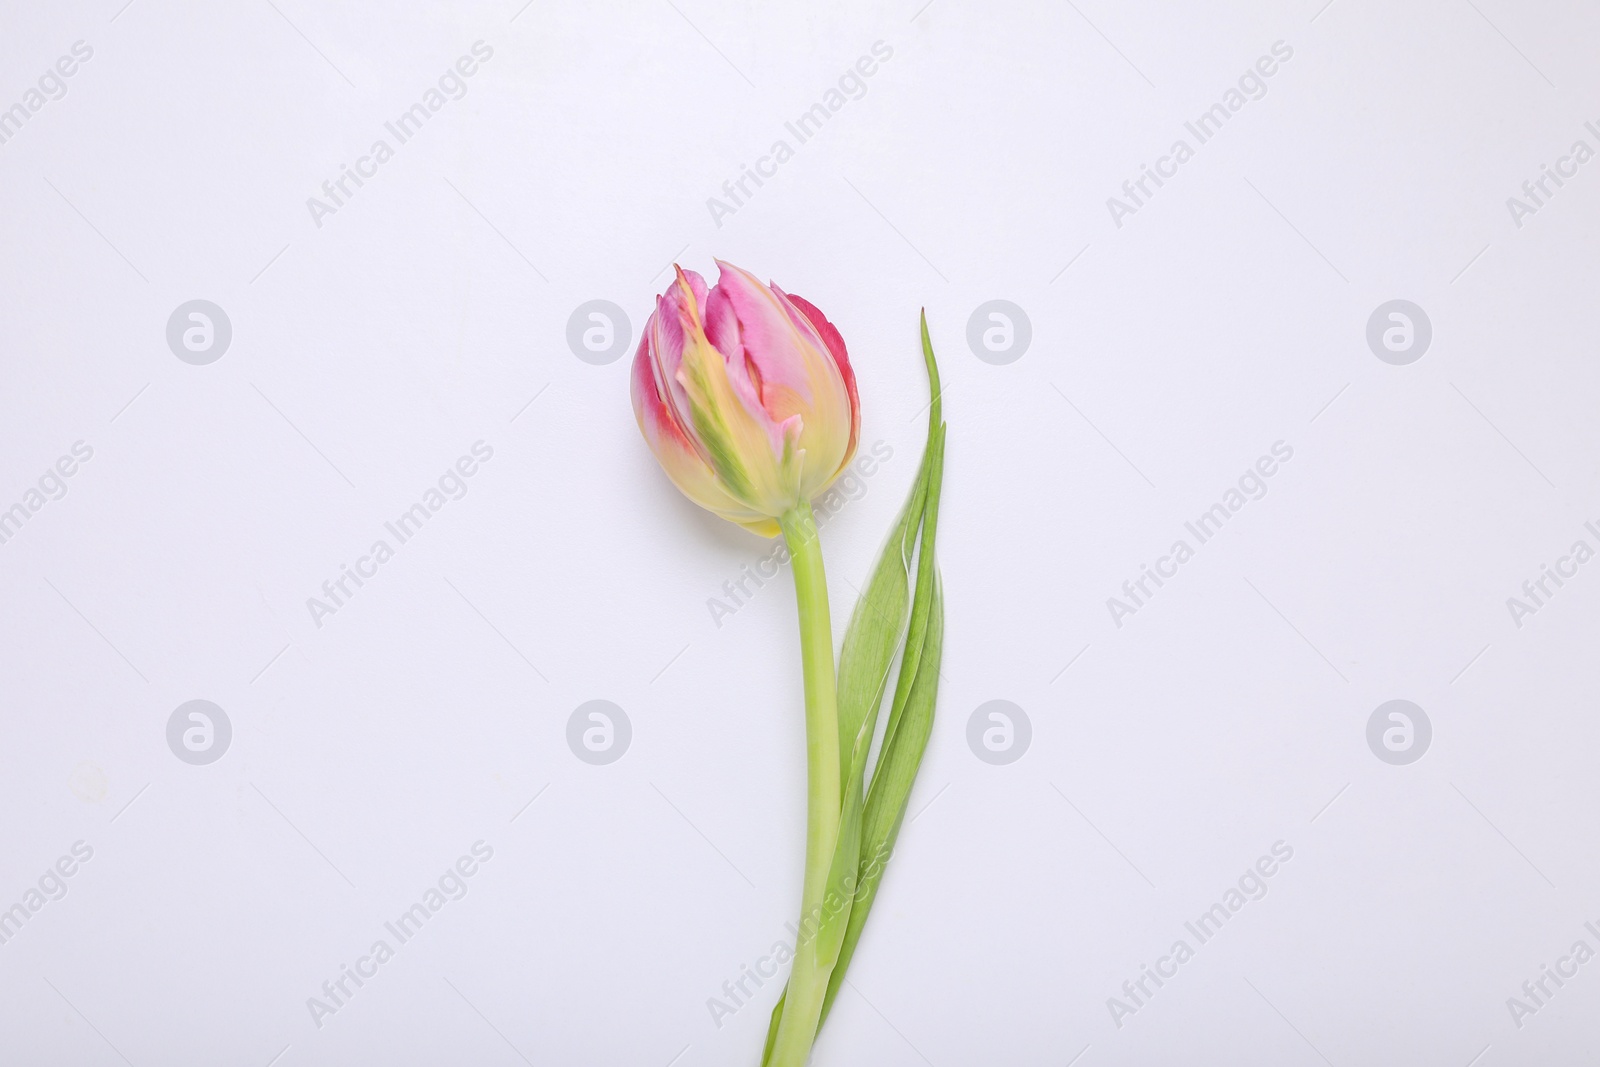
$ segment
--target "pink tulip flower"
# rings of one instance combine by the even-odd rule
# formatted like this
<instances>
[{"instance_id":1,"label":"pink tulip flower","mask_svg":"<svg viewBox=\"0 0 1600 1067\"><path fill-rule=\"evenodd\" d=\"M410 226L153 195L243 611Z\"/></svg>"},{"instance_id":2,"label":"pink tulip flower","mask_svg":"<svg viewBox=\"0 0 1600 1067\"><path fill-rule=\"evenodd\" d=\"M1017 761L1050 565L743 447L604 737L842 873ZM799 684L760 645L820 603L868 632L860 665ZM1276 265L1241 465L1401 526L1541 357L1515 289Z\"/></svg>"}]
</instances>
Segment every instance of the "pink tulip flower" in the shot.
<instances>
[{"instance_id":1,"label":"pink tulip flower","mask_svg":"<svg viewBox=\"0 0 1600 1067\"><path fill-rule=\"evenodd\" d=\"M632 369L632 401L640 429L665 472L686 496L711 512L767 537L780 533L779 518L826 489L852 459L859 435L860 411L854 374L840 333L814 305L719 259L720 280L710 289L699 274L676 267L676 280L660 297L643 331Z\"/></svg>"}]
</instances>

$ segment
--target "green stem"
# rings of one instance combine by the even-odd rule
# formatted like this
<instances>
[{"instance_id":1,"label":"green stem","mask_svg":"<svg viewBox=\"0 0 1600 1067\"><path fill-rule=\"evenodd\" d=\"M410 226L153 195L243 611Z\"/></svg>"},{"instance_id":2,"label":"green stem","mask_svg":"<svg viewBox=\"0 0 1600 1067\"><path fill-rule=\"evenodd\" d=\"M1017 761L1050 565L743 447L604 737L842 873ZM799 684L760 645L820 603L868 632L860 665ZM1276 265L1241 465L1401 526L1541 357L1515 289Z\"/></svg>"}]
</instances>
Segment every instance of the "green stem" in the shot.
<instances>
[{"instance_id":1,"label":"green stem","mask_svg":"<svg viewBox=\"0 0 1600 1067\"><path fill-rule=\"evenodd\" d=\"M834 656L827 588L817 529L809 503L802 502L779 519L791 555L799 617L805 696L808 775L807 836L799 938L769 1067L804 1067L814 1040L831 971L818 956L817 928L821 922L829 875L838 835L841 806L840 759Z\"/></svg>"}]
</instances>

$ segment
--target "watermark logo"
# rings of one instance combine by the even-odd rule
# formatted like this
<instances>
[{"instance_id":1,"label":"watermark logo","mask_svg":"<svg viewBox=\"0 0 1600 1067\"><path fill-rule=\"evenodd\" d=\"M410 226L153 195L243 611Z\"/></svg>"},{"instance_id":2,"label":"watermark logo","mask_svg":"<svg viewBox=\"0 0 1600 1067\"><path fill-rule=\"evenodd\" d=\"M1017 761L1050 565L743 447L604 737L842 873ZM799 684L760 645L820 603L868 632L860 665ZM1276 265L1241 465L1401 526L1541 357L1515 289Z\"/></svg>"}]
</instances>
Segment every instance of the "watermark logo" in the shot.
<instances>
[{"instance_id":1,"label":"watermark logo","mask_svg":"<svg viewBox=\"0 0 1600 1067\"><path fill-rule=\"evenodd\" d=\"M795 957L801 946L809 944L820 934L824 920L836 917L846 904L865 899L870 901L891 851L885 843L873 855L861 857L857 874L846 875L839 887L844 891L830 890L823 902L798 923L790 922L785 927L791 938L774 942L767 953L757 958L753 964L742 963L737 974L723 983L719 996L708 997L706 1004L712 1022L719 1031L727 1019L758 998L759 992L766 982L778 976L782 967Z\"/></svg>"},{"instance_id":2,"label":"watermark logo","mask_svg":"<svg viewBox=\"0 0 1600 1067\"><path fill-rule=\"evenodd\" d=\"M67 881L94 855L93 847L80 839L71 845L69 854L63 854L51 865L45 868L34 886L30 886L13 905L0 911L0 944L6 944L48 903L65 898L69 889Z\"/></svg>"},{"instance_id":3,"label":"watermark logo","mask_svg":"<svg viewBox=\"0 0 1600 1067\"><path fill-rule=\"evenodd\" d=\"M495 55L493 48L481 39L471 44L470 55L463 54L439 75L434 86L428 87L418 99L392 120L384 122L384 128L394 144L381 137L374 140L366 154L357 157L353 166L341 162L339 175L323 181L319 196L307 197L306 206L316 229L322 228L326 217L334 215L347 206L361 188L380 173L380 167L395 157L397 147L414 138L431 119L451 102L461 100L468 92L468 80Z\"/></svg>"},{"instance_id":4,"label":"watermark logo","mask_svg":"<svg viewBox=\"0 0 1600 1067\"><path fill-rule=\"evenodd\" d=\"M1115 628L1122 629L1126 618L1147 607L1157 591L1179 574L1180 568L1195 556L1197 548L1215 537L1229 520L1249 503L1265 498L1269 490L1268 482L1294 455L1293 447L1280 439L1239 476L1235 484L1225 490L1218 501L1184 524L1186 530L1194 539L1194 546L1185 537L1175 540L1166 554L1156 558L1154 564L1142 563L1139 575L1123 583L1120 596L1108 597L1106 605Z\"/></svg>"},{"instance_id":5,"label":"watermark logo","mask_svg":"<svg viewBox=\"0 0 1600 1067\"><path fill-rule=\"evenodd\" d=\"M1381 305L1373 311L1367 323L1366 336L1369 347L1380 360L1391 365L1402 366L1411 364L1422 358L1431 344L1432 331L1430 318L1420 306L1408 300L1394 299Z\"/></svg>"},{"instance_id":6,"label":"watermark logo","mask_svg":"<svg viewBox=\"0 0 1600 1067\"><path fill-rule=\"evenodd\" d=\"M494 848L481 838L470 846L470 854L463 854L451 865L446 867L435 882L427 887L418 899L395 919L384 923L384 929L394 940L393 945L384 937L376 939L365 954L356 958L353 965L342 963L336 976L323 982L319 995L309 996L305 1002L313 1024L320 1030L328 1017L336 1015L366 983L379 975L381 967L394 958L399 947L414 939L424 926L449 903L463 899L469 892L469 882L494 855Z\"/></svg>"},{"instance_id":7,"label":"watermark logo","mask_svg":"<svg viewBox=\"0 0 1600 1067\"><path fill-rule=\"evenodd\" d=\"M597 699L588 701L578 706L569 717L566 728L566 737L569 748L580 761L597 766L614 763L624 755L630 746L632 733L631 723L623 708L610 701Z\"/></svg>"},{"instance_id":8,"label":"watermark logo","mask_svg":"<svg viewBox=\"0 0 1600 1067\"><path fill-rule=\"evenodd\" d=\"M231 342L232 331L230 319L224 310L210 300L194 299L181 304L171 313L166 326L166 338L170 349L181 361L198 366L214 363L226 353Z\"/></svg>"},{"instance_id":9,"label":"watermark logo","mask_svg":"<svg viewBox=\"0 0 1600 1067\"><path fill-rule=\"evenodd\" d=\"M1214 138L1232 118L1252 102L1262 99L1268 92L1268 81L1295 55L1293 47L1281 39L1271 45L1269 54L1263 54L1240 74L1235 84L1225 89L1220 98L1192 120L1183 124L1189 138L1176 137L1166 153L1156 158L1154 165L1141 163L1139 176L1122 182L1121 196L1113 195L1105 201L1111 220L1117 229L1122 229L1125 219L1148 205L1159 190L1178 175L1182 166L1195 157L1198 148Z\"/></svg>"},{"instance_id":10,"label":"watermark logo","mask_svg":"<svg viewBox=\"0 0 1600 1067\"><path fill-rule=\"evenodd\" d=\"M1587 940L1579 938L1572 945L1568 953L1556 958L1553 966L1541 963L1537 978L1522 982L1521 995L1507 998L1507 1008L1517 1029L1523 1029L1527 1018L1536 1014L1572 979L1577 977L1582 966L1595 957L1596 953ZM1600 927L1588 920L1584 925L1589 934L1600 939Z\"/></svg>"},{"instance_id":11,"label":"watermark logo","mask_svg":"<svg viewBox=\"0 0 1600 1067\"><path fill-rule=\"evenodd\" d=\"M1018 361L1027 350L1031 342L1031 321L1023 309L1011 301L997 299L984 302L972 313L967 325L967 339L972 352L981 360L992 365L1005 365Z\"/></svg>"},{"instance_id":12,"label":"watermark logo","mask_svg":"<svg viewBox=\"0 0 1600 1067\"><path fill-rule=\"evenodd\" d=\"M308 597L305 604L315 628L322 629L325 618L336 614L350 603L355 594L380 573L380 568L396 555L397 549L413 539L428 521L450 502L463 499L470 489L468 483L494 455L493 447L480 439L471 446L469 454L463 454L439 476L434 485L425 490L418 501L383 526L395 543L383 538L376 539L364 554L356 558L353 566L342 563L340 573L322 584L320 597Z\"/></svg>"},{"instance_id":13,"label":"watermark logo","mask_svg":"<svg viewBox=\"0 0 1600 1067\"><path fill-rule=\"evenodd\" d=\"M1521 590L1523 597L1507 597L1508 612L1517 629L1521 629L1527 616L1535 615L1570 580L1578 576L1580 567L1595 556L1595 549L1585 540L1581 538L1574 541L1567 554L1557 557L1553 565L1541 563L1540 575L1524 582ZM1585 522L1585 529L1600 541L1600 529L1593 520Z\"/></svg>"},{"instance_id":14,"label":"watermark logo","mask_svg":"<svg viewBox=\"0 0 1600 1067\"><path fill-rule=\"evenodd\" d=\"M1374 710L1367 723L1366 734L1369 747L1380 760L1392 765L1406 765L1420 760L1430 746L1432 737L1431 722L1425 711L1418 705L1408 700L1396 699L1384 703Z\"/></svg>"},{"instance_id":15,"label":"watermark logo","mask_svg":"<svg viewBox=\"0 0 1600 1067\"><path fill-rule=\"evenodd\" d=\"M1554 165L1541 164L1538 176L1523 182L1520 190L1522 196L1507 197L1506 206L1515 227L1520 230L1528 218L1538 213L1568 181L1577 177L1582 166L1595 157L1595 150L1588 142L1580 138L1573 142L1567 154L1556 158ZM1600 127L1593 121L1585 121L1584 130L1600 142Z\"/></svg>"},{"instance_id":16,"label":"watermark logo","mask_svg":"<svg viewBox=\"0 0 1600 1067\"><path fill-rule=\"evenodd\" d=\"M722 588L723 596L708 597L706 604L712 621L719 630L724 619L735 614L752 601L756 593L777 576L790 559L787 544L778 537L758 559L741 566L739 576L724 582ZM813 516L818 531L848 503L864 496L868 490L867 482L894 454L893 446L880 439L867 451L860 452L851 465L842 472L828 490L813 502Z\"/></svg>"},{"instance_id":17,"label":"watermark logo","mask_svg":"<svg viewBox=\"0 0 1600 1067\"><path fill-rule=\"evenodd\" d=\"M232 732L231 722L225 711L215 703L204 699L196 699L184 703L174 710L167 722L166 734L169 747L180 760L191 765L205 765L215 762L223 756L231 744Z\"/></svg>"},{"instance_id":18,"label":"watermark logo","mask_svg":"<svg viewBox=\"0 0 1600 1067\"><path fill-rule=\"evenodd\" d=\"M869 54L863 54L840 74L835 84L826 89L818 100L792 120L784 123L785 136L775 138L766 153L756 158L753 165L742 164L738 175L724 182L720 191L723 195L707 197L706 206L713 222L720 229L725 218L734 215L750 201L761 187L779 174L780 167L794 157L798 148L817 136L825 125L850 102L862 99L868 91L868 80L895 55L893 48L881 39L871 45Z\"/></svg>"},{"instance_id":19,"label":"watermark logo","mask_svg":"<svg viewBox=\"0 0 1600 1067\"><path fill-rule=\"evenodd\" d=\"M68 92L67 82L94 54L94 49L85 40L78 40L71 46L70 53L60 56L52 67L47 67L38 78L35 87L30 87L24 91L19 101L8 106L0 100L0 144L6 143L18 134L23 126L48 103L64 98Z\"/></svg>"},{"instance_id":20,"label":"watermark logo","mask_svg":"<svg viewBox=\"0 0 1600 1067\"><path fill-rule=\"evenodd\" d=\"M1011 764L1021 759L1031 744L1032 731L1030 719L1022 708L1011 701L996 699L984 703L973 712L967 724L967 741L974 755L983 762L998 766Z\"/></svg>"},{"instance_id":21,"label":"watermark logo","mask_svg":"<svg viewBox=\"0 0 1600 1067\"><path fill-rule=\"evenodd\" d=\"M1177 977L1182 966L1194 958L1198 949L1216 937L1227 923L1250 903L1264 899L1270 888L1268 882L1294 855L1294 848L1284 840L1278 840L1239 876L1209 908L1184 924L1185 931L1195 940L1192 946L1186 938L1177 938L1165 954L1156 958L1153 965L1141 963L1136 977L1125 981L1119 995L1109 997L1106 1003L1112 1021L1118 1030L1123 1028L1127 1019L1139 1013L1169 981Z\"/></svg>"},{"instance_id":22,"label":"watermark logo","mask_svg":"<svg viewBox=\"0 0 1600 1067\"><path fill-rule=\"evenodd\" d=\"M579 359L592 365L604 365L612 363L627 351L631 337L631 324L625 312L619 305L605 299L596 299L585 302L573 311L567 323L566 332L568 346Z\"/></svg>"},{"instance_id":23,"label":"watermark logo","mask_svg":"<svg viewBox=\"0 0 1600 1067\"><path fill-rule=\"evenodd\" d=\"M80 440L71 445L70 453L61 456L41 474L35 486L31 486L23 492L18 502L7 506L0 500L0 545L9 542L29 519L51 501L60 499L67 495L69 487L66 480L76 474L81 464L93 458L94 450L87 442Z\"/></svg>"}]
</instances>

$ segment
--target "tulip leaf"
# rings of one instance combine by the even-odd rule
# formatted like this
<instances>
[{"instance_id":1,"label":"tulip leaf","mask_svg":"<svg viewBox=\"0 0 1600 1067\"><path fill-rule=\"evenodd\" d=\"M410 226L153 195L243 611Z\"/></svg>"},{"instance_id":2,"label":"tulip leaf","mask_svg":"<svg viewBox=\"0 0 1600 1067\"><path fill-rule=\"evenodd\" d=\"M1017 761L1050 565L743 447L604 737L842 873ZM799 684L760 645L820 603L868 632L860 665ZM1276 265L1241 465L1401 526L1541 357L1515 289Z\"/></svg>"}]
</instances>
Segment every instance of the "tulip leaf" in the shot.
<instances>
[{"instance_id":1,"label":"tulip leaf","mask_svg":"<svg viewBox=\"0 0 1600 1067\"><path fill-rule=\"evenodd\" d=\"M841 760L841 809L839 834L831 864L823 914L803 917L802 936L816 936L819 964L831 967L842 944L855 894L860 857L860 825L864 801L867 763L893 661L904 642L911 606L911 571L922 514L928 468L926 455L912 492L852 614L840 655L837 689Z\"/></svg>"},{"instance_id":2,"label":"tulip leaf","mask_svg":"<svg viewBox=\"0 0 1600 1067\"><path fill-rule=\"evenodd\" d=\"M823 902L818 913L802 916L799 937L814 940L819 969L831 969L842 950L859 886L861 830L868 759L893 661L905 638L911 605L910 572L921 524L930 456L925 455L915 486L853 612L841 649L837 686L841 760L841 808L839 829Z\"/></svg>"},{"instance_id":3,"label":"tulip leaf","mask_svg":"<svg viewBox=\"0 0 1600 1067\"><path fill-rule=\"evenodd\" d=\"M862 933L904 818L912 789L932 728L942 654L944 623L943 591L934 560L933 540L936 529L944 434L941 426L935 446L920 548L917 591L895 699L863 811L859 837L860 868L847 926L824 1001L822 1019L826 1019Z\"/></svg>"},{"instance_id":4,"label":"tulip leaf","mask_svg":"<svg viewBox=\"0 0 1600 1067\"><path fill-rule=\"evenodd\" d=\"M945 441L940 380L924 313L921 323L921 338L931 397L927 441L916 481L851 617L840 655L838 686L842 802L839 840L830 870L829 897L838 909L818 917L814 935L804 925L800 936L817 936L819 955L833 966L821 1014L824 1021L843 981L901 827L913 784L931 732L939 679L944 625L943 595L934 553ZM866 768L890 671L898 653L901 666L870 785L865 787ZM762 1060L763 1067L770 1059L787 995L774 1006ZM914 592L911 581L913 560L916 566Z\"/></svg>"},{"instance_id":5,"label":"tulip leaf","mask_svg":"<svg viewBox=\"0 0 1600 1067\"><path fill-rule=\"evenodd\" d=\"M911 566L922 516L928 460L925 456L912 492L852 614L841 649L837 682L842 784L847 794L852 781L860 784L892 663L905 635L910 604Z\"/></svg>"},{"instance_id":6,"label":"tulip leaf","mask_svg":"<svg viewBox=\"0 0 1600 1067\"><path fill-rule=\"evenodd\" d=\"M769 1026L760 1063L762 1067L768 1067L781 1022L787 991L786 989L775 1005L769 1020Z\"/></svg>"}]
</instances>

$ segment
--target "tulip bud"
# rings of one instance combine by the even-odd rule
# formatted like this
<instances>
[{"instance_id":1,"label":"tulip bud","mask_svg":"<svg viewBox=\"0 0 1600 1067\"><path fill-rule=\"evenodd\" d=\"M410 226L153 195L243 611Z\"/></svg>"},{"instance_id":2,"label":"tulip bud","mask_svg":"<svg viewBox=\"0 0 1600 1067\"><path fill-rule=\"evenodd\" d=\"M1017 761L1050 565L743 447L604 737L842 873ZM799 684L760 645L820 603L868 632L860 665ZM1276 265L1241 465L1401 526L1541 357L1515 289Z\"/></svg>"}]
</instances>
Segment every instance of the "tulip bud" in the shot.
<instances>
[{"instance_id":1,"label":"tulip bud","mask_svg":"<svg viewBox=\"0 0 1600 1067\"><path fill-rule=\"evenodd\" d=\"M815 306L719 259L719 283L709 291L701 275L675 267L676 280L660 297L643 331L632 369L632 400L640 430L665 471L681 491L700 506L766 537L780 533L779 518L826 489L853 457L859 433L859 404L854 376L841 335Z\"/></svg>"}]
</instances>

